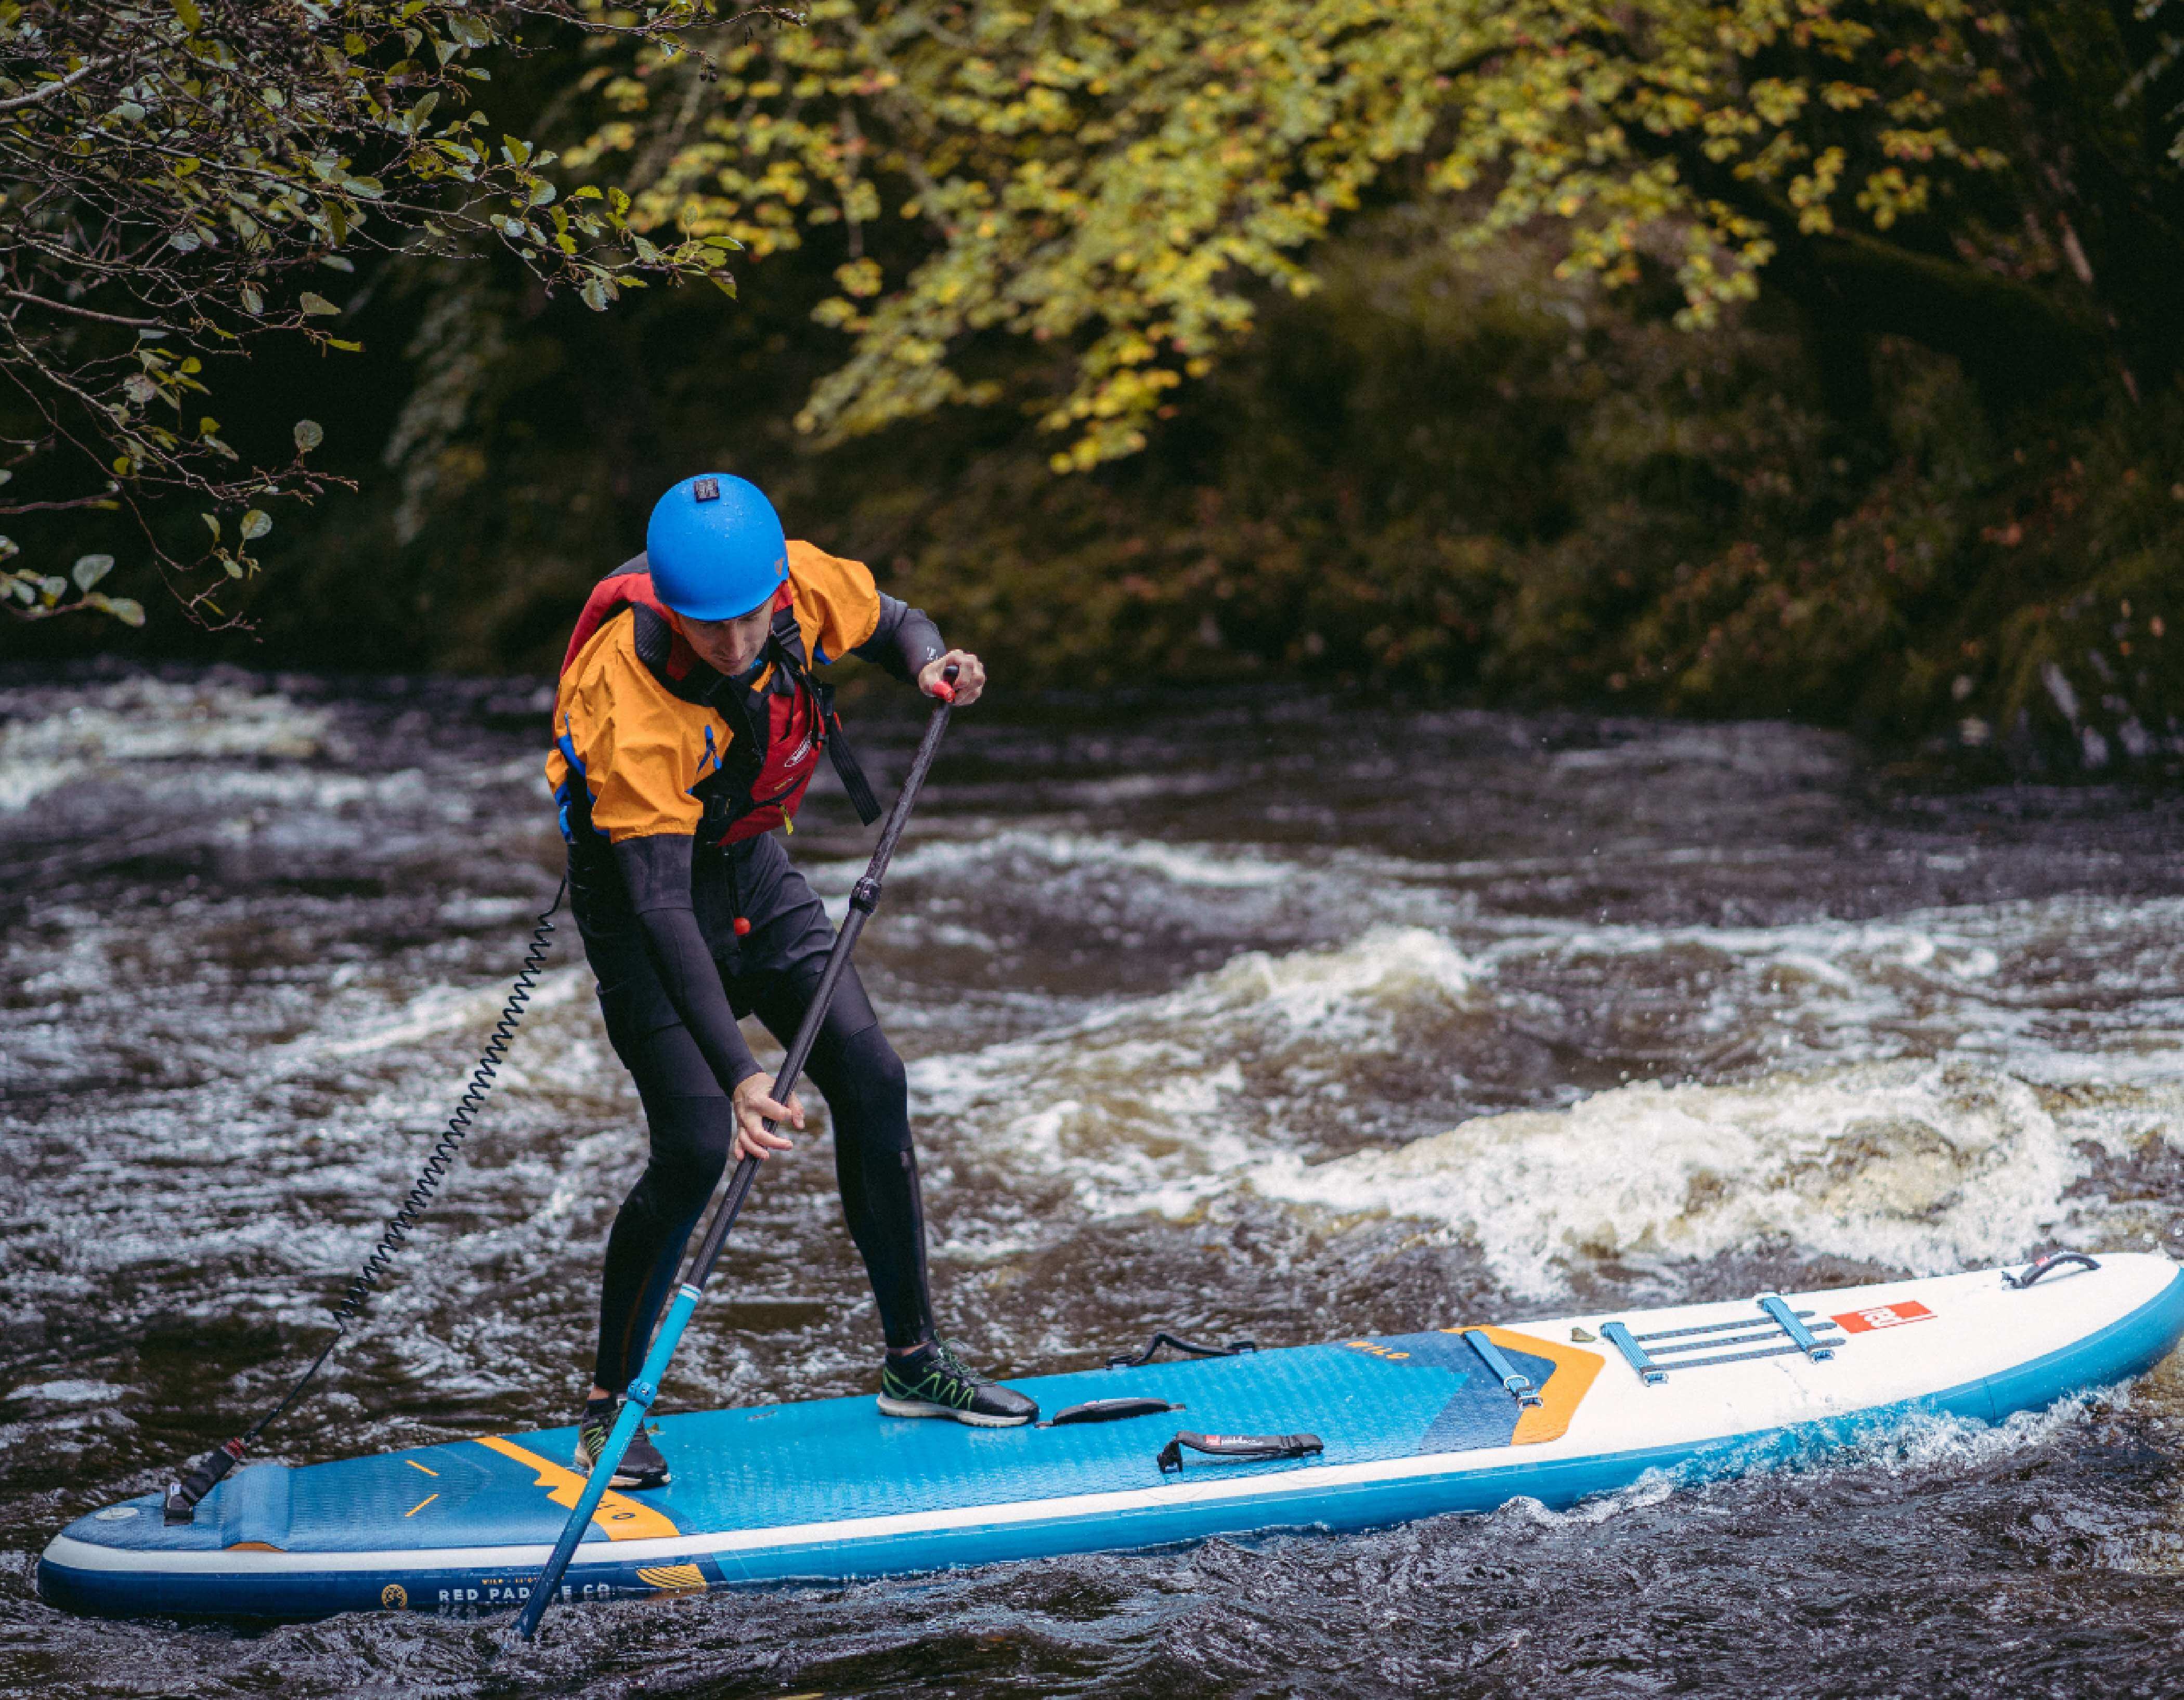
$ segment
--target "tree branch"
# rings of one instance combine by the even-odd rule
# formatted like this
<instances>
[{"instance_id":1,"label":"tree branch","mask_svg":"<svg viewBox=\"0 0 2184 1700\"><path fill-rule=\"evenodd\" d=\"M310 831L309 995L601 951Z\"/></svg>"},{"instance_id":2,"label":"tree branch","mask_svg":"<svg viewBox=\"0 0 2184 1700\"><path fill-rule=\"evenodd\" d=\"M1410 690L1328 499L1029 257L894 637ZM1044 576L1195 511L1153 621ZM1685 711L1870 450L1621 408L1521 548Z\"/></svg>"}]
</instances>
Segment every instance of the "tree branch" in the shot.
<instances>
[{"instance_id":1,"label":"tree branch","mask_svg":"<svg viewBox=\"0 0 2184 1700\"><path fill-rule=\"evenodd\" d=\"M114 62L111 58L86 61L75 71L25 94L0 99L0 113L36 104L74 85L95 71L104 69Z\"/></svg>"},{"instance_id":2,"label":"tree branch","mask_svg":"<svg viewBox=\"0 0 2184 1700\"><path fill-rule=\"evenodd\" d=\"M124 317L82 308L13 288L0 289L0 295L66 314L131 328L172 331L173 327L156 319Z\"/></svg>"}]
</instances>

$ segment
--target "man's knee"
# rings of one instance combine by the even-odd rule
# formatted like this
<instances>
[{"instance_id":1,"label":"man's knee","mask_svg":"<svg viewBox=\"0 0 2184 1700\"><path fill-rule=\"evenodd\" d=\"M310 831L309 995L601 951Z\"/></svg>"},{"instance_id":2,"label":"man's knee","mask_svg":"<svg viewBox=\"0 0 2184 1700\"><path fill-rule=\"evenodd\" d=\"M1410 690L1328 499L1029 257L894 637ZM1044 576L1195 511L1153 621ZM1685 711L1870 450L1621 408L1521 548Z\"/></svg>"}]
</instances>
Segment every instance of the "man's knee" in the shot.
<instances>
[{"instance_id":1,"label":"man's knee","mask_svg":"<svg viewBox=\"0 0 2184 1700\"><path fill-rule=\"evenodd\" d=\"M700 1207L720 1179L733 1142L734 1122L731 1101L718 1096L663 1095L645 1099L652 1148L648 1175L655 1175L671 1214L676 1207Z\"/></svg>"},{"instance_id":2,"label":"man's knee","mask_svg":"<svg viewBox=\"0 0 2184 1700\"><path fill-rule=\"evenodd\" d=\"M906 1068L876 1023L839 1042L833 1048L828 1080L821 1083L836 1116L852 1118L866 1137L881 1136L889 1143L908 1147Z\"/></svg>"},{"instance_id":3,"label":"man's knee","mask_svg":"<svg viewBox=\"0 0 2184 1700\"><path fill-rule=\"evenodd\" d=\"M890 1101L906 1103L907 1088L905 1065L877 1024L850 1039L845 1047L851 1066L874 1094Z\"/></svg>"}]
</instances>

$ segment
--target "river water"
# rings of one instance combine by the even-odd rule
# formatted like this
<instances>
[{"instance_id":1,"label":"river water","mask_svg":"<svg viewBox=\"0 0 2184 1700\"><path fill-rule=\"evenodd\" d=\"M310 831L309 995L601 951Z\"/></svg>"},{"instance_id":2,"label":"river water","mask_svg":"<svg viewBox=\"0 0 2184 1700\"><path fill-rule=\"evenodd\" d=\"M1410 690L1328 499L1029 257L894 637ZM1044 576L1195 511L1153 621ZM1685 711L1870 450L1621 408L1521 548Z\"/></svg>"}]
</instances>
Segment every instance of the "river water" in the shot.
<instances>
[{"instance_id":1,"label":"river water","mask_svg":"<svg viewBox=\"0 0 2184 1700\"><path fill-rule=\"evenodd\" d=\"M1795 727L1354 708L1316 696L1263 693L961 716L861 957L911 1077L943 1320L977 1362L1012 1374L1084 1368L1159 1326L1272 1344L1933 1271L2019 1258L2042 1244L2184 1250L2184 902L2176 858L2184 798L2110 788L1987 787L1889 768L1839 736ZM1647 1486L1560 1516L1527 1505L1347 1539L1297 1536L827 1589L562 1610L538 1647L488 1671L490 1625L411 1614L257 1630L77 1621L35 1599L34 1558L55 1528L234 1433L322 1338L321 1318L444 1119L559 872L535 687L192 673L0 678L0 1694L581 1695L2116 1695L2184 1692L2184 1375L1991 1431L1926 1421L1809 1467L1690 1491ZM445 1197L357 1338L270 1448L296 1462L568 1420L584 1374L604 1230L642 1158L641 1126L566 925L530 1018ZM665 1409L849 1393L873 1385L877 1330L818 1136L766 1169L664 1396ZM866 842L830 790L790 847L838 909ZM899 775L916 726L872 707L860 725L869 764Z\"/></svg>"}]
</instances>

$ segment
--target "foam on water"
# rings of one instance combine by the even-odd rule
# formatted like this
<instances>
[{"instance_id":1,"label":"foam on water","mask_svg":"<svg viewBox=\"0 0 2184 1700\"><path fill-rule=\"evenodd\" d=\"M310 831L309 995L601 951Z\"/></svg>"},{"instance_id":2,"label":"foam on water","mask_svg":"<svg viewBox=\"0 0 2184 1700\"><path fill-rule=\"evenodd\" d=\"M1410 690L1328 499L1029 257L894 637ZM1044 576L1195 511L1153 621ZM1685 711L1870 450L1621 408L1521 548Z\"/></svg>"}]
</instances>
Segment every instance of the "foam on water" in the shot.
<instances>
[{"instance_id":1,"label":"foam on water","mask_svg":"<svg viewBox=\"0 0 2184 1700\"><path fill-rule=\"evenodd\" d=\"M1338 1214L1418 1218L1473 1244L1513 1293L1557 1295L1580 1269L1624 1261L1698 1261L1766 1245L1924 1273L2008 1259L2092 1218L2080 1189L2094 1152L2127 1155L2150 1137L2184 1146L2184 1047L2165 999L2138 1000L2097 1021L2069 1008L2087 983L2148 978L2144 962L2111 963L2116 907L2054 900L1858 924L1669 930L1480 923L1474 947L1421 927L1376 928L1346 946L1276 955L1251 952L1166 995L1112 1001L1087 1018L973 1053L922 1058L911 1069L919 1108L947 1106L983 1162L1059 1178L1091 1214L1189 1213L1214 1197L1245 1192ZM1437 1061L1454 1092L1543 1015L1529 984L1545 955L1568 985L1577 960L1637 964L1637 980L1602 984L1599 997L1648 1013L1659 975L1691 976L1694 955L1727 965L1711 992L1683 987L1680 1019L1765 1057L1780 1051L1801 1066L1749 1069L1747 1079L1675 1085L1650 1080L1513 1113L1476 1115L1443 1132L1372 1097L1380 1059ZM2025 996L2017 962L2076 963L2056 997ZM2176 904L2163 899L2137 907L2131 936L2159 937ZM2006 958L2017 993L1992 986Z\"/></svg>"},{"instance_id":2,"label":"foam on water","mask_svg":"<svg viewBox=\"0 0 2184 1700\"><path fill-rule=\"evenodd\" d=\"M18 810L58 786L111 775L138 764L184 760L305 759L325 753L332 719L324 709L303 707L278 693L256 692L212 678L181 685L145 676L89 688L0 692L0 810Z\"/></svg>"},{"instance_id":3,"label":"foam on water","mask_svg":"<svg viewBox=\"0 0 2184 1700\"><path fill-rule=\"evenodd\" d=\"M919 843L902 852L892 864L892 877L964 875L1013 864L1035 863L1057 868L1118 869L1152 875L1173 885L1221 889L1240 889L1274 886L1297 877L1296 865L1239 851L1112 835L1012 827L969 837L959 836ZM812 864L805 870L816 890L845 893L866 865L861 859Z\"/></svg>"},{"instance_id":4,"label":"foam on water","mask_svg":"<svg viewBox=\"0 0 2184 1700\"><path fill-rule=\"evenodd\" d=\"M1162 997L1122 1000L1057 1029L971 1053L928 1057L911 1065L915 1103L951 1105L956 1119L978 1126L980 1155L1066 1176L1084 1207L1098 1214L1145 1208L1182 1210L1228 1175L1258 1160L1284 1118L1315 1101L1330 1115L1347 1096L1344 1059L1398 1050L1425 1024L1461 1014L1476 979L1473 964L1441 935L1415 928L1374 930L1349 947L1274 956L1254 951Z\"/></svg>"},{"instance_id":5,"label":"foam on water","mask_svg":"<svg viewBox=\"0 0 2184 1700\"><path fill-rule=\"evenodd\" d=\"M2126 1150L2151 1126L2173 1139L2184 1126L2184 1095L2171 1088L2139 1093L2135 1114L2114 1103L2081 1113L2046 1103L2034 1086L1992 1068L1955 1062L1870 1064L1728 1086L1634 1085L1557 1110L1482 1116L1395 1151L1363 1153L1313 1167L1279 1153L1251 1172L1249 1183L1262 1193L1346 1213L1379 1213L1438 1221L1477 1245L1506 1286L1541 1297L1562 1292L1574 1266L1633 1258L1697 1260L1770 1243L1925 1274L2005 1261L2069 1228L2075 1213L2068 1192L2087 1171L2081 1143Z\"/></svg>"},{"instance_id":6,"label":"foam on water","mask_svg":"<svg viewBox=\"0 0 2184 1700\"><path fill-rule=\"evenodd\" d=\"M507 986L493 986L482 988L432 987L413 997L398 1014L363 1031L337 1037L315 1032L281 1048L285 1061L360 1056L413 1045L428 1038L489 1025L500 1014L510 995ZM592 990L593 981L588 967L572 966L543 972L531 993L525 1012L526 1019L579 998Z\"/></svg>"}]
</instances>

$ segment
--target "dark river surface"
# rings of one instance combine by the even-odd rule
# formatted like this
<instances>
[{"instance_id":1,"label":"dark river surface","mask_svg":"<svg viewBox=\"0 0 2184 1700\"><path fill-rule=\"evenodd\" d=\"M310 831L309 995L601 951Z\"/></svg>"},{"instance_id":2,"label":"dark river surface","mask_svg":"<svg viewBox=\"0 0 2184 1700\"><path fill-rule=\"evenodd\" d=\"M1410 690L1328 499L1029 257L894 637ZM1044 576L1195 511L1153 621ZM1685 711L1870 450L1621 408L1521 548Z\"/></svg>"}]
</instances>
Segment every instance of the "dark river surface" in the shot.
<instances>
[{"instance_id":1,"label":"dark river surface","mask_svg":"<svg viewBox=\"0 0 2184 1700\"><path fill-rule=\"evenodd\" d=\"M1266 693L961 716L861 957L911 1077L943 1320L980 1363L1015 1374L1086 1367L1159 1326L1279 1343L1983 1265L2048 1245L2184 1249L2184 798L2146 790L1977 786L1891 769L1839 736L1793 727L1351 708L1318 697ZM821 1589L560 1609L537 1647L488 1669L491 1623L396 1614L255 1630L74 1619L35 1598L35 1556L73 1515L147 1490L247 1420L324 1336L320 1320L444 1119L559 871L533 687L180 674L0 680L0 1694L63 1697L170 1695L2122 1695L2184 1693L2184 1375L1991 1430L1936 1419L1808 1467L1691 1490L1651 1483L1561 1515L1527 1504L1353 1538L1294 1536ZM566 926L538 1002L442 1205L321 1388L272 1438L292 1463L567 1421L585 1375L603 1236L642 1158L642 1127ZM766 1171L662 1397L667 1409L852 1393L875 1384L877 1324L838 1217L823 1134ZM838 908L866 842L830 789L790 847ZM916 726L865 713L867 760L898 776Z\"/></svg>"}]
</instances>

